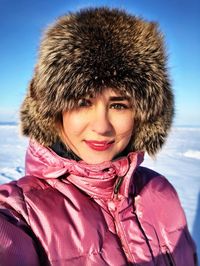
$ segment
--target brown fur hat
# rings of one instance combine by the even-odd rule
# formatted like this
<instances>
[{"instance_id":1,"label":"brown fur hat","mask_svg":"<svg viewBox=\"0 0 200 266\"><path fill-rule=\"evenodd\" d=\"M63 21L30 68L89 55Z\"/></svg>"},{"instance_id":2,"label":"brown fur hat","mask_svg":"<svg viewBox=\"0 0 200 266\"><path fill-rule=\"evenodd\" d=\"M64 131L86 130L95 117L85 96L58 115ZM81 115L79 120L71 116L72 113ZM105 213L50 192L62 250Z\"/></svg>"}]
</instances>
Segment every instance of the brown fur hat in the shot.
<instances>
[{"instance_id":1,"label":"brown fur hat","mask_svg":"<svg viewBox=\"0 0 200 266\"><path fill-rule=\"evenodd\" d=\"M174 111L173 102L173 95L169 81L166 64L166 57L163 45L163 38L155 23L149 22L117 9L99 8L83 9L76 13L68 14L58 18L56 22L47 29L41 43L39 55L34 74L24 101L21 108L21 126L23 134L35 139L40 143L46 146L50 146L59 140L59 131L57 125L63 111L71 107L79 98L89 94L97 94L107 87L112 87L123 93L128 93L132 97L136 114L135 128L129 150L141 150L146 151L151 155L155 154L164 142L171 126Z\"/></svg>"}]
</instances>

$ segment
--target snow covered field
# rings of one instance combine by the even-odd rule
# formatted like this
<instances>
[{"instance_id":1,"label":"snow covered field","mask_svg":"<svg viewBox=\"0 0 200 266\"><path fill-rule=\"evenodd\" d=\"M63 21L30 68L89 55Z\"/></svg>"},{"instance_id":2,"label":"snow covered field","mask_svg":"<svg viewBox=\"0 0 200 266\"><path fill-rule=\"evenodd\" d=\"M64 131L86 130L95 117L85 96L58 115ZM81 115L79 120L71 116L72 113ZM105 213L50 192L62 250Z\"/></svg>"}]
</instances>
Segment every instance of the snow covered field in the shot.
<instances>
[{"instance_id":1,"label":"snow covered field","mask_svg":"<svg viewBox=\"0 0 200 266\"><path fill-rule=\"evenodd\" d=\"M189 229L198 247L198 253L200 258L200 128L177 127L172 130L167 143L156 159L153 160L147 156L146 157L143 165L151 168L158 172L159 172L166 176L176 189L178 193L187 217ZM0 124L0 183L4 183L21 177L24 172L24 156L28 140L19 136L19 130L17 125L6 125Z\"/></svg>"}]
</instances>

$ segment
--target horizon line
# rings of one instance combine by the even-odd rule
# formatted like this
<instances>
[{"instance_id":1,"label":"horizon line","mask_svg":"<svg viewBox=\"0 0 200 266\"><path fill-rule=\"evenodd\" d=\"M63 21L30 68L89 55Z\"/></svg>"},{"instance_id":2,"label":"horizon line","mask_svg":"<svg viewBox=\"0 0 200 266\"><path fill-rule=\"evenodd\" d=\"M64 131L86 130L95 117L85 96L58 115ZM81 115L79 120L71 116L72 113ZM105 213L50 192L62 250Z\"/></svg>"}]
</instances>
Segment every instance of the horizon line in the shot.
<instances>
[{"instance_id":1,"label":"horizon line","mask_svg":"<svg viewBox=\"0 0 200 266\"><path fill-rule=\"evenodd\" d=\"M200 127L200 123L199 125L195 124L173 124L171 128L182 127L182 128L185 127L191 127L196 128ZM7 126L16 125L16 126L19 125L20 122L18 121L0 121L0 126L7 125Z\"/></svg>"}]
</instances>

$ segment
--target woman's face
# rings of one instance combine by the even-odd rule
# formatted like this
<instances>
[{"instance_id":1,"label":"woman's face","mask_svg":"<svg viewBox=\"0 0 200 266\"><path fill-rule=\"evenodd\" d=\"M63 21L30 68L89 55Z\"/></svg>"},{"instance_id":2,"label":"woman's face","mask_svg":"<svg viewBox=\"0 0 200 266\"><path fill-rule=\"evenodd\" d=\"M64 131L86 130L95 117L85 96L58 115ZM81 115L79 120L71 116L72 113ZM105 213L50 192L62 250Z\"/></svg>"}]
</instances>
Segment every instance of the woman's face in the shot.
<instances>
[{"instance_id":1,"label":"woman's face","mask_svg":"<svg viewBox=\"0 0 200 266\"><path fill-rule=\"evenodd\" d=\"M111 89L105 89L101 94L94 98L83 98L78 101L77 107L69 111L63 112L63 129L62 136L65 144L78 156L87 163L92 164L102 163L102 162L111 160L118 154L124 150L129 142L133 131L134 121L134 112L131 103L129 99L115 92Z\"/></svg>"}]
</instances>

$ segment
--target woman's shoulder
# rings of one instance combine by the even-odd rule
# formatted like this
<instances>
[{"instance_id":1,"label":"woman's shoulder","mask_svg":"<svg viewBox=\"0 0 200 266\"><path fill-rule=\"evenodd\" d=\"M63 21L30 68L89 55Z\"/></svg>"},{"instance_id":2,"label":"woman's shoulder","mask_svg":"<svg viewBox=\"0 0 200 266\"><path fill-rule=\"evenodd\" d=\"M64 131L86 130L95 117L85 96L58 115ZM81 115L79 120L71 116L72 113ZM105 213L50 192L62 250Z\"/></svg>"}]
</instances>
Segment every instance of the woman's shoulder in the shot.
<instances>
[{"instance_id":1,"label":"woman's shoulder","mask_svg":"<svg viewBox=\"0 0 200 266\"><path fill-rule=\"evenodd\" d=\"M34 176L25 176L17 180L12 181L8 183L0 185L0 215L3 215L4 217L8 217L9 221L11 219L22 221L22 220L29 224L29 215L28 211L27 198L31 198L34 194L41 195L44 190L50 187L48 183L46 181Z\"/></svg>"},{"instance_id":2,"label":"woman's shoulder","mask_svg":"<svg viewBox=\"0 0 200 266\"><path fill-rule=\"evenodd\" d=\"M36 189L44 189L49 186L47 182L46 181L35 176L31 176L27 175L28 176L21 177L20 179L11 181L11 182L3 184L0 185L0 195L8 196L11 195L19 195L23 192L25 192Z\"/></svg>"},{"instance_id":3,"label":"woman's shoulder","mask_svg":"<svg viewBox=\"0 0 200 266\"><path fill-rule=\"evenodd\" d=\"M138 167L135 173L134 178L135 186L137 190L137 194L144 193L146 190L164 194L169 192L173 194L177 197L177 194L175 189L168 179L163 175L149 168L148 168L141 166L139 167Z\"/></svg>"},{"instance_id":4,"label":"woman's shoulder","mask_svg":"<svg viewBox=\"0 0 200 266\"><path fill-rule=\"evenodd\" d=\"M177 193L173 185L169 182L167 178L160 174L150 169L144 167L140 167L137 171L135 180L136 196L136 200L138 204L145 207L143 208L151 210L151 215L154 213L159 220L163 220L165 224L169 223L170 226L175 224L179 227L183 227L187 224L185 215L180 201ZM172 213L177 214L172 217ZM174 219L174 223L172 221Z\"/></svg>"},{"instance_id":5,"label":"woman's shoulder","mask_svg":"<svg viewBox=\"0 0 200 266\"><path fill-rule=\"evenodd\" d=\"M22 210L26 211L26 205L25 194L27 193L31 193L36 190L44 190L48 188L49 184L43 180L37 177L33 176L25 176L17 180L14 180L8 183L2 184L0 186L0 208L6 207L7 208L13 209L20 212L20 214Z\"/></svg>"}]
</instances>

